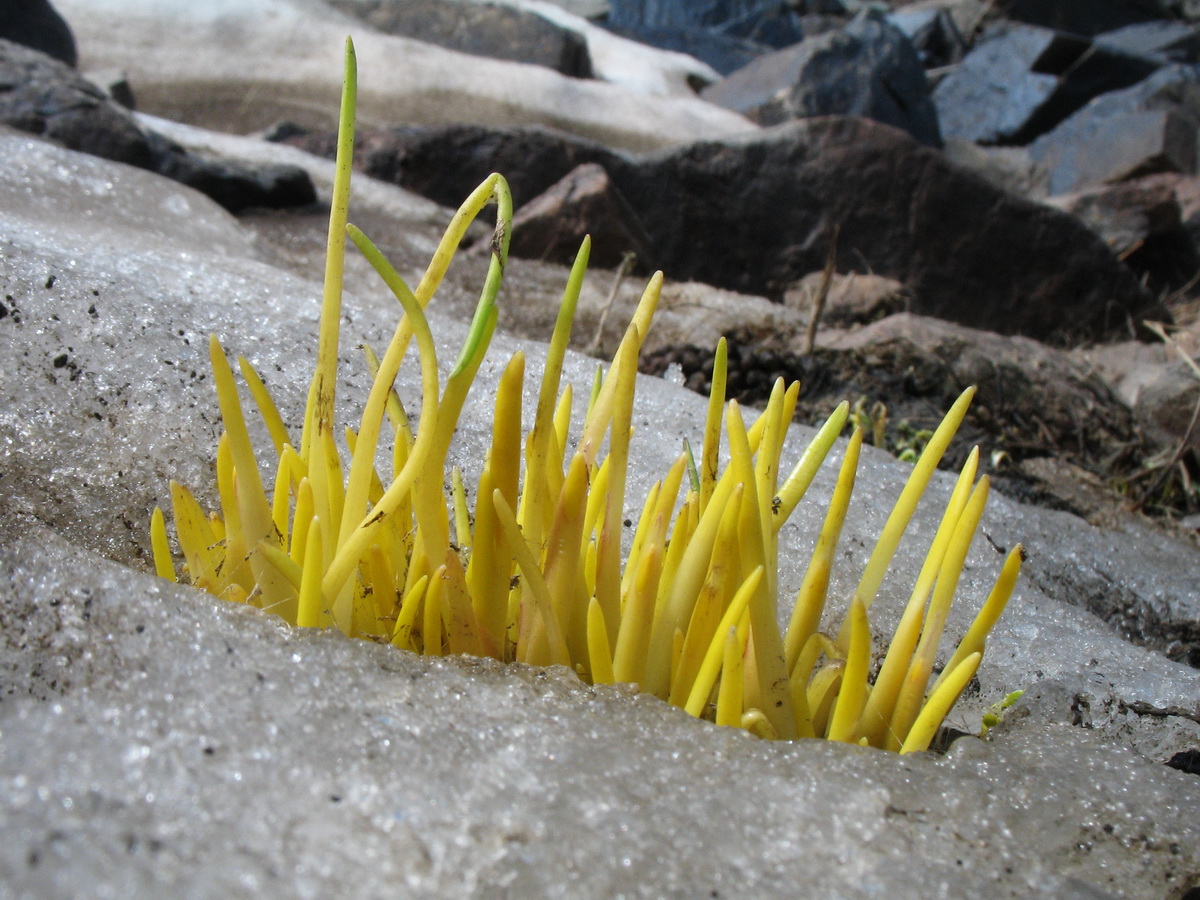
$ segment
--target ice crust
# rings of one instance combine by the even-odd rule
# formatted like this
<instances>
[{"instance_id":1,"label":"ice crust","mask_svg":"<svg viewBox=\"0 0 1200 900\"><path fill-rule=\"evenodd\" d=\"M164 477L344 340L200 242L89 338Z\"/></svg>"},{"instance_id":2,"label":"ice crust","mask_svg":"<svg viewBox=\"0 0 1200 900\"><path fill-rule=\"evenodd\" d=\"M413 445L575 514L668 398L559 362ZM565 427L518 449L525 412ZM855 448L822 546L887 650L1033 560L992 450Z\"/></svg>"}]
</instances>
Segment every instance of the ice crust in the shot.
<instances>
[{"instance_id":1,"label":"ice crust","mask_svg":"<svg viewBox=\"0 0 1200 900\"><path fill-rule=\"evenodd\" d=\"M421 658L329 634L294 632L272 618L145 575L148 513L175 477L211 502L218 415L208 372L207 335L218 332L230 354L245 353L265 377L290 426L296 427L313 361L320 287L268 264L234 221L199 195L144 173L11 136L0 136L0 292L7 314L0 318L0 700L0 895L49 897L220 896L622 897L775 896L1177 896L1200 883L1200 780L1156 763L1200 742L1198 672L1131 645L1089 614L1024 580L995 634L958 724L974 730L981 710L1011 689L1032 688L993 741L961 740L947 757L904 757L821 742L770 744L708 725L624 688L590 689L565 672ZM1147 544L994 497L969 562L947 632L960 635L989 589L1005 550L1022 538L1069 587L1071 572L1106 573L1132 596L1158 591L1194 603L1199 559L1189 547L1164 555ZM697 445L706 401L657 378L639 381L628 513L690 438ZM905 465L867 449L832 583L838 617L905 476ZM345 301L340 422L353 423L368 384L355 344L382 346L394 327L394 310ZM941 510L925 503L871 613L877 637L893 626ZM474 474L490 429L490 389L517 341L497 335L452 456ZM828 464L783 534L783 595L796 590L834 480ZM444 373L466 329L436 312L430 311ZM566 373L583 395L595 362L572 355ZM397 387L419 414L417 377L407 369ZM784 459L795 460L812 430L795 426ZM930 500L946 498L952 480L937 476ZM545 350L521 341L536 374ZM519 302L520 286L508 283L499 302ZM527 415L537 388L527 379Z\"/></svg>"}]
</instances>

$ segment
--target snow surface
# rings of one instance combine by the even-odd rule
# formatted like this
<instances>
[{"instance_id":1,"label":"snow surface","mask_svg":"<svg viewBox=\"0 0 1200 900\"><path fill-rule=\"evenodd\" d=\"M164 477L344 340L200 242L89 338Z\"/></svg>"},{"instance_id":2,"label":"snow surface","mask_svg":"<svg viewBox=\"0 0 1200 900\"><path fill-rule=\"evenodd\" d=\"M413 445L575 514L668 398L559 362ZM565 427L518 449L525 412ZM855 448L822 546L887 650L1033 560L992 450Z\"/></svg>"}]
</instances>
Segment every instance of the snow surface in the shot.
<instances>
[{"instance_id":1,"label":"snow surface","mask_svg":"<svg viewBox=\"0 0 1200 900\"><path fill-rule=\"evenodd\" d=\"M148 174L9 135L0 135L0 361L0 831L0 893L18 897L247 896L598 897L881 896L1177 896L1200 882L1200 782L1159 762L1200 740L1200 674L1122 640L1094 617L1024 581L994 636L959 725L974 728L982 709L1014 688L1034 688L992 741L960 740L948 756L903 757L822 742L770 744L708 725L624 688L587 688L568 673L467 660L429 660L325 633L297 632L270 617L146 575L147 517L175 477L210 501L218 420L206 359L210 332L256 364L294 427L315 353L319 286L271 265L238 223L198 194ZM1065 570L1112 571L1113 536L1082 523L994 498L947 629L960 634L989 588L1005 550L1020 538ZM640 380L629 509L702 426L705 400L658 379ZM834 576L835 598L852 588L907 469L884 454L866 450ZM355 345L384 343L396 311L346 298L340 420L351 423L368 385ZM1195 598L1198 554L1161 558L1126 534L1118 577L1129 592L1166 591ZM878 635L896 619L940 511L925 503L871 614ZM783 592L796 588L834 480L828 465L783 533ZM490 387L517 341L498 334L453 455L469 469L478 462L490 423ZM446 370L465 327L436 313L431 315ZM594 361L571 356L567 377L588 385ZM811 430L795 426L784 458L795 459ZM398 390L417 397L415 372L404 371ZM523 344L535 373L545 349ZM500 302L519 302L519 285L508 284ZM932 493L944 499L951 479L939 475Z\"/></svg>"}]
</instances>

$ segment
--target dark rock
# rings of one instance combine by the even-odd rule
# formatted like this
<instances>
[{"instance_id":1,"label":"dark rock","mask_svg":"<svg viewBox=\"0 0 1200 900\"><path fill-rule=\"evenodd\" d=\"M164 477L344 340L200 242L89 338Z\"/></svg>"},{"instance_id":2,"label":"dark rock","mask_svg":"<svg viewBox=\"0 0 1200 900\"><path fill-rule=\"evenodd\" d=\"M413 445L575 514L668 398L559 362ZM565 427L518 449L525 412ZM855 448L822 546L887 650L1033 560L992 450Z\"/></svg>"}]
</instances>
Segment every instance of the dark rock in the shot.
<instances>
[{"instance_id":1,"label":"dark rock","mask_svg":"<svg viewBox=\"0 0 1200 900\"><path fill-rule=\"evenodd\" d=\"M922 64L926 69L942 67L958 63L966 52L967 44L949 12L944 8L923 8L914 10L902 9L888 15L888 21L902 31L911 42Z\"/></svg>"},{"instance_id":2,"label":"dark rock","mask_svg":"<svg viewBox=\"0 0 1200 900\"><path fill-rule=\"evenodd\" d=\"M1048 171L1051 194L1068 193L1090 185L1161 171L1197 172L1197 129L1200 124L1200 66L1175 66L1165 67L1138 85L1099 97L1029 145L1030 154Z\"/></svg>"},{"instance_id":3,"label":"dark rock","mask_svg":"<svg viewBox=\"0 0 1200 900\"><path fill-rule=\"evenodd\" d=\"M538 127L495 129L471 125L408 126L386 131L359 129L356 147L356 164L368 174L404 187L444 205L455 207L494 170L503 173L509 182L515 205L518 209L583 163L598 163L610 172L624 157L599 145L573 136ZM334 134L310 134L287 142L332 159L337 145Z\"/></svg>"},{"instance_id":4,"label":"dark rock","mask_svg":"<svg viewBox=\"0 0 1200 900\"><path fill-rule=\"evenodd\" d=\"M723 75L729 75L780 47L768 42L764 42L706 26L620 26L607 22L604 26L614 33L661 49L686 53L706 63ZM846 24L843 17L807 15L792 20L786 38L775 42L780 46L790 46L802 40L836 29L840 30ZM753 28L749 34L759 34Z\"/></svg>"},{"instance_id":5,"label":"dark rock","mask_svg":"<svg viewBox=\"0 0 1200 900\"><path fill-rule=\"evenodd\" d=\"M1173 63L1190 64L1200 62L1200 29L1182 22L1155 21L1129 26L1100 35L1095 40L1094 45L1113 52L1152 60L1161 66Z\"/></svg>"},{"instance_id":6,"label":"dark rock","mask_svg":"<svg viewBox=\"0 0 1200 900\"><path fill-rule=\"evenodd\" d=\"M102 90L105 95L127 110L136 110L136 99L127 75L124 71L112 69L105 69L97 71L89 71L86 75L87 80Z\"/></svg>"},{"instance_id":7,"label":"dark rock","mask_svg":"<svg viewBox=\"0 0 1200 900\"><path fill-rule=\"evenodd\" d=\"M797 14L786 0L610 0L611 10L607 24L613 27L639 32L644 29L680 29L709 28L721 34L747 39L776 48L786 47L804 38L804 30Z\"/></svg>"},{"instance_id":8,"label":"dark rock","mask_svg":"<svg viewBox=\"0 0 1200 900\"><path fill-rule=\"evenodd\" d=\"M34 49L73 67L77 62L76 44L69 26L59 13L45 0L5 0L0 6L0 39L11 41Z\"/></svg>"},{"instance_id":9,"label":"dark rock","mask_svg":"<svg viewBox=\"0 0 1200 900\"><path fill-rule=\"evenodd\" d=\"M1183 175L1162 174L1120 183L1089 188L1077 193L1052 198L1047 202L1079 218L1134 270L1155 293L1170 292L1187 286L1200 271L1200 254L1182 219L1181 205L1175 191Z\"/></svg>"},{"instance_id":10,"label":"dark rock","mask_svg":"<svg viewBox=\"0 0 1200 900\"><path fill-rule=\"evenodd\" d=\"M641 0L612 0L610 14L603 25L615 33L662 49L688 53L708 64L725 76L744 67L771 50L793 45L821 28L819 18L806 22L785 0Z\"/></svg>"},{"instance_id":11,"label":"dark rock","mask_svg":"<svg viewBox=\"0 0 1200 900\"><path fill-rule=\"evenodd\" d=\"M1160 62L1151 58L1131 55L1112 50L1100 44L1093 44L1059 73L1057 87L1048 99L1013 137L1014 143L1025 144L1054 127L1094 98L1135 85L1160 68Z\"/></svg>"},{"instance_id":12,"label":"dark rock","mask_svg":"<svg viewBox=\"0 0 1200 900\"><path fill-rule=\"evenodd\" d=\"M157 134L151 133L151 144L155 151L155 162L150 168L162 175L200 191L233 213L255 207L279 209L306 206L317 201L315 189L307 170L295 165L279 164L248 166L227 160L212 159L190 152Z\"/></svg>"},{"instance_id":13,"label":"dark rock","mask_svg":"<svg viewBox=\"0 0 1200 900\"><path fill-rule=\"evenodd\" d=\"M373 27L388 34L401 35L473 55L540 65L573 77L588 78L592 77L592 67L586 41L579 33L555 24L529 11L498 4L452 2L452 0L406 0L402 4L385 0L330 0L330 5L359 18Z\"/></svg>"},{"instance_id":14,"label":"dark rock","mask_svg":"<svg viewBox=\"0 0 1200 900\"><path fill-rule=\"evenodd\" d=\"M626 253L633 252L640 261L651 256L651 240L636 212L598 164L589 163L577 167L543 194L518 209L514 216L510 252L515 256L560 262L568 265L573 261L585 234L592 237L591 263L596 266L614 268L620 264Z\"/></svg>"},{"instance_id":15,"label":"dark rock","mask_svg":"<svg viewBox=\"0 0 1200 900\"><path fill-rule=\"evenodd\" d=\"M1190 239L1192 246L1200 250L1200 178L1193 176L1174 176L1166 175L1160 177L1169 178L1172 184L1175 197L1179 204L1181 217L1184 229Z\"/></svg>"},{"instance_id":16,"label":"dark rock","mask_svg":"<svg viewBox=\"0 0 1200 900\"><path fill-rule=\"evenodd\" d=\"M1057 125L1095 96L1134 85L1152 73L1160 64L1156 59L1129 54L1115 48L1089 42L1084 39L1031 26L1004 24L990 29L958 68L939 83L933 94L944 135L984 143L1026 143Z\"/></svg>"},{"instance_id":17,"label":"dark rock","mask_svg":"<svg viewBox=\"0 0 1200 900\"><path fill-rule=\"evenodd\" d=\"M1169 15L1182 20L1190 22L1200 21L1200 0L1162 0Z\"/></svg>"},{"instance_id":18,"label":"dark rock","mask_svg":"<svg viewBox=\"0 0 1200 900\"><path fill-rule=\"evenodd\" d=\"M878 15L862 15L843 31L826 33L764 57L701 92L704 99L735 110L767 126L791 119L825 115L858 115L903 129L924 143L936 146L940 144L936 112L928 92L923 68L905 34Z\"/></svg>"},{"instance_id":19,"label":"dark rock","mask_svg":"<svg viewBox=\"0 0 1200 900\"><path fill-rule=\"evenodd\" d=\"M1192 775L1200 776L1200 750L1196 749L1191 749L1175 753L1166 763L1167 766Z\"/></svg>"},{"instance_id":20,"label":"dark rock","mask_svg":"<svg viewBox=\"0 0 1200 900\"><path fill-rule=\"evenodd\" d=\"M1011 0L1001 5L1012 20L1085 36L1091 36L1138 23L1148 22L1165 16L1163 6L1155 0Z\"/></svg>"},{"instance_id":21,"label":"dark rock","mask_svg":"<svg viewBox=\"0 0 1200 900\"><path fill-rule=\"evenodd\" d=\"M860 118L817 118L722 142L699 143L646 157L625 171L607 165L610 176L638 211L655 241L656 254L651 264L679 276L749 293L777 297L801 276L823 268L830 228L840 226L838 272L871 271L900 281L914 293L912 311L1003 333L1029 334L1054 343L1123 332L1130 318L1162 313L1133 275L1085 226L1064 213L1005 194L976 176L953 167L941 155L896 130Z\"/></svg>"},{"instance_id":22,"label":"dark rock","mask_svg":"<svg viewBox=\"0 0 1200 900\"><path fill-rule=\"evenodd\" d=\"M144 130L124 109L66 65L20 45L0 39L0 123L55 140L68 148L161 173L206 193L227 208L235 211L250 205L283 206L314 202L315 192L306 171L294 166L248 167L198 157L152 131Z\"/></svg>"},{"instance_id":23,"label":"dark rock","mask_svg":"<svg viewBox=\"0 0 1200 900\"><path fill-rule=\"evenodd\" d=\"M114 103L99 89L66 65L41 53L8 41L0 40L0 123L52 139L71 149L144 168L152 168L154 154L144 133L123 108Z\"/></svg>"},{"instance_id":24,"label":"dark rock","mask_svg":"<svg viewBox=\"0 0 1200 900\"><path fill-rule=\"evenodd\" d=\"M272 125L258 135L264 140L271 142L294 142L307 137L311 133L309 129L291 120L282 120Z\"/></svg>"}]
</instances>

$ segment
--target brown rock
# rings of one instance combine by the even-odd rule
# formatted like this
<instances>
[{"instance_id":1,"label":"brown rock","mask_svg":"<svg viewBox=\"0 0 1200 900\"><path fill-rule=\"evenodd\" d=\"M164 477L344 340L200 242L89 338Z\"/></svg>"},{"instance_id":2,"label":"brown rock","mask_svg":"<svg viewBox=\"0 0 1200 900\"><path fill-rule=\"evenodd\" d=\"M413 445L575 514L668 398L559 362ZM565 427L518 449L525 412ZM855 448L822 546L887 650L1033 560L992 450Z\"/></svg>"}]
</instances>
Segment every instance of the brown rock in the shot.
<instances>
[{"instance_id":1,"label":"brown rock","mask_svg":"<svg viewBox=\"0 0 1200 900\"><path fill-rule=\"evenodd\" d=\"M1048 204L1077 216L1138 274L1155 293L1176 291L1190 284L1200 270L1200 254L1195 240L1183 220L1177 185L1195 178L1172 173L1162 173L1115 184L1095 186L1078 192L1047 199Z\"/></svg>"},{"instance_id":2,"label":"brown rock","mask_svg":"<svg viewBox=\"0 0 1200 900\"><path fill-rule=\"evenodd\" d=\"M1046 202L1050 205L1079 217L1116 253L1123 254L1141 245L1149 238L1177 231L1181 226L1181 210L1173 190L1173 175L1159 175L1111 185L1101 185L1073 193L1049 198Z\"/></svg>"},{"instance_id":3,"label":"brown rock","mask_svg":"<svg viewBox=\"0 0 1200 900\"><path fill-rule=\"evenodd\" d=\"M548 190L515 212L510 252L516 256L568 263L572 262L585 235L592 236L591 262L599 267L617 267L627 253L633 253L641 261L651 256L651 240L636 212L611 181L602 166L590 162L574 169Z\"/></svg>"},{"instance_id":4,"label":"brown rock","mask_svg":"<svg viewBox=\"0 0 1200 900\"><path fill-rule=\"evenodd\" d=\"M912 311L1003 333L1028 334L1056 344L1123 333L1131 318L1165 314L1129 270L1081 222L1058 211L1008 195L898 131L863 119L828 117L779 126L752 137L694 144L646 157L624 174L609 168L610 175L638 210L657 244L654 265L674 275L777 298L800 276L824 268L828 232L840 225L837 271L867 271L900 281L914 293Z\"/></svg>"}]
</instances>

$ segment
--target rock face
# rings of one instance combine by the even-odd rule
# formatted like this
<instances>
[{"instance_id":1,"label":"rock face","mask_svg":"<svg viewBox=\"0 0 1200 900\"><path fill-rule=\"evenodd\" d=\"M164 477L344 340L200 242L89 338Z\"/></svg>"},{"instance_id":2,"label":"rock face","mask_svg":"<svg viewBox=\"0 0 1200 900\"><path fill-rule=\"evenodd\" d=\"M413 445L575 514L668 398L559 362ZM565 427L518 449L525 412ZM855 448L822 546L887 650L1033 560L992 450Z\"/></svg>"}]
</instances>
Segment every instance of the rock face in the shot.
<instances>
[{"instance_id":1,"label":"rock face","mask_svg":"<svg viewBox=\"0 0 1200 900\"><path fill-rule=\"evenodd\" d=\"M0 39L11 41L34 49L60 61L69 66L75 66L77 59L76 45L70 27L47 0L14 0L0 6Z\"/></svg>"},{"instance_id":2,"label":"rock face","mask_svg":"<svg viewBox=\"0 0 1200 900\"><path fill-rule=\"evenodd\" d=\"M1085 898L1109 891L1137 900L1187 895L1200 868L1200 787L1194 775L1161 764L1196 746L1200 674L1127 642L1075 604L1095 592L1195 609L1196 549L1156 544L1161 536L1103 532L1076 519L993 498L946 630L961 634L985 594L1001 548L1026 541L1030 571L997 629L957 725L973 731L985 709L1015 688L1031 689L987 742L965 737L945 755L897 756L817 741L767 745L618 688L589 689L567 671L507 668L470 659L425 659L330 634L286 629L260 611L229 605L146 574L144 522L172 476L211 492L217 409L207 371L207 335L215 332L264 372L288 422L299 416L313 360L320 286L263 261L236 221L199 195L151 175L22 137L0 137L0 184L6 198L34 194L0 220L0 359L0 438L7 451L0 487L0 779L0 879L14 894L33 896L251 896L591 897L796 896L798 884L820 896L913 900L969 894ZM657 379L640 380L630 494L642 495L678 454L680 437L702 432L705 401ZM907 467L867 448L833 578L833 596L851 592ZM784 593L792 596L834 485L828 464L781 537ZM452 453L469 470L481 464L498 367L484 366ZM348 297L342 347L392 334L395 307ZM920 564L903 546L871 611L881 630L900 613ZM441 358L452 359L466 328L442 315L435 300L429 313ZM565 374L583 394L596 361L569 354ZM349 421L367 394L356 374L339 393ZM920 507L913 537L931 534L940 512ZM407 399L419 391L414 372L403 371L396 387ZM784 450L791 459L810 431L795 427ZM531 370L544 364L544 348L524 343ZM944 499L951 482L936 474L931 489ZM497 359L519 347L497 334Z\"/></svg>"},{"instance_id":3,"label":"rock face","mask_svg":"<svg viewBox=\"0 0 1200 900\"><path fill-rule=\"evenodd\" d=\"M1171 446L1181 445L1193 451L1200 450L1200 423L1197 419L1197 408L1200 404L1200 375L1181 361L1172 366L1163 369L1154 380L1144 386L1139 393L1134 412L1149 431L1162 442Z\"/></svg>"},{"instance_id":4,"label":"rock face","mask_svg":"<svg viewBox=\"0 0 1200 900\"><path fill-rule=\"evenodd\" d=\"M869 118L907 131L924 144L941 145L936 112L929 96L922 65L906 35L880 15L863 15L843 30L831 31L761 58L702 92L704 99L742 113L763 125L774 125L791 119L825 115L853 115Z\"/></svg>"},{"instance_id":5,"label":"rock face","mask_svg":"<svg viewBox=\"0 0 1200 900\"><path fill-rule=\"evenodd\" d=\"M901 312L838 339L831 346L858 352L869 361L869 366L903 374L915 391L937 398L936 405L971 383L979 387L973 414L984 432L1008 432L994 442L1018 458L1045 453L1047 447L1075 447L1064 455L1085 466L1097 467L1115 444L1137 444L1132 416L1108 386L1088 368L1058 351L1026 338L1007 338L922 316Z\"/></svg>"},{"instance_id":6,"label":"rock face","mask_svg":"<svg viewBox=\"0 0 1200 900\"><path fill-rule=\"evenodd\" d=\"M401 4L380 0L335 0L331 5L358 18L385 33L404 36L473 55L541 65L572 77L591 78L592 69L586 40L576 32L558 26L533 13L503 5L454 2L454 0L408 0Z\"/></svg>"},{"instance_id":7,"label":"rock face","mask_svg":"<svg viewBox=\"0 0 1200 900\"><path fill-rule=\"evenodd\" d=\"M72 149L157 172L206 193L231 211L253 206L282 207L308 204L315 200L315 192L306 172L294 166L264 166L256 169L210 160L187 152L169 140L141 128L125 110L68 67L26 47L0 40L0 122L21 130L51 138Z\"/></svg>"},{"instance_id":8,"label":"rock face","mask_svg":"<svg viewBox=\"0 0 1200 900\"><path fill-rule=\"evenodd\" d=\"M833 274L830 280L819 323L839 327L867 324L908 309L912 302L912 295L899 282L873 274L855 274L845 275ZM796 286L785 294L784 305L807 314L812 308L813 300L821 290L824 273L810 273L798 282Z\"/></svg>"}]
</instances>

